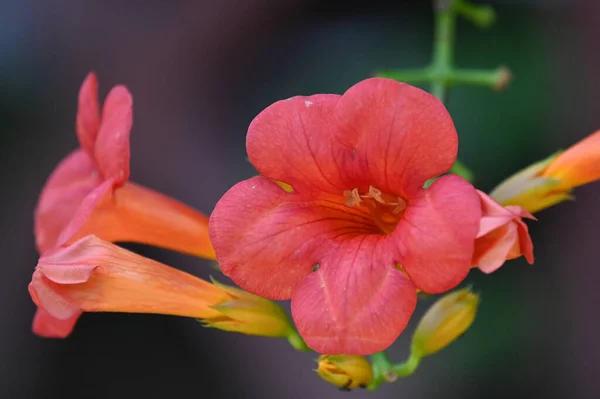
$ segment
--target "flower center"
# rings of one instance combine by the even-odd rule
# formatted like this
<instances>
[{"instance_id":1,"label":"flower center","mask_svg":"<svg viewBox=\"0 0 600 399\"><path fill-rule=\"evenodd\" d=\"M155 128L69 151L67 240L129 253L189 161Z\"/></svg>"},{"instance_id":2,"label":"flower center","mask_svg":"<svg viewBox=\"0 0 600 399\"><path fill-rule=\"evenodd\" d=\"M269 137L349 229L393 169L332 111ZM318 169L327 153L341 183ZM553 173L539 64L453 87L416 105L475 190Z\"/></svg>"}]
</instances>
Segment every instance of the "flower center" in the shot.
<instances>
[{"instance_id":1,"label":"flower center","mask_svg":"<svg viewBox=\"0 0 600 399\"><path fill-rule=\"evenodd\" d=\"M406 200L400 197L387 194L372 186L369 186L369 191L365 194L361 194L356 187L352 190L347 190L343 193L346 200L346 204L350 207L358 207L365 206L369 211L376 225L381 229L384 234L388 234L394 231L397 224L401 219L406 208L407 204Z\"/></svg>"}]
</instances>

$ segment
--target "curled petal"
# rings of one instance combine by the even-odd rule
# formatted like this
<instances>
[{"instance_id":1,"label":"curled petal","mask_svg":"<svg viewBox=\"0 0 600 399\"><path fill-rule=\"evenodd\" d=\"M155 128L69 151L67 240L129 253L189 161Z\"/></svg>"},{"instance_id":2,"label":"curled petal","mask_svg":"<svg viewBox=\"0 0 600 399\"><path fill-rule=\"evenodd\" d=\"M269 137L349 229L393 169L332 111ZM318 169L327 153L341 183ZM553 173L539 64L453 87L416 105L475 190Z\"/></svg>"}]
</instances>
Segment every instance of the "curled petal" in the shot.
<instances>
[{"instance_id":1,"label":"curled petal","mask_svg":"<svg viewBox=\"0 0 600 399\"><path fill-rule=\"evenodd\" d=\"M90 72L84 81L79 92L78 105L78 110L76 120L76 128L77 136L81 147L89 156L94 157L94 147L98 133L100 124L100 110L98 100L98 84L97 79L94 73Z\"/></svg>"},{"instance_id":2,"label":"curled petal","mask_svg":"<svg viewBox=\"0 0 600 399\"><path fill-rule=\"evenodd\" d=\"M518 206L505 207L501 205L489 196L477 189L477 192L481 201L482 213L482 217L480 221L480 226L477 238L481 237L515 219L515 216L524 216L534 218L533 216Z\"/></svg>"},{"instance_id":3,"label":"curled petal","mask_svg":"<svg viewBox=\"0 0 600 399\"><path fill-rule=\"evenodd\" d=\"M133 111L132 112L133 100L131 95L127 88L123 86L115 86L110 92L107 97L103 107L102 120L95 146L95 159L99 169L104 179L113 179L117 186L124 184L128 180L130 172L130 133L132 125Z\"/></svg>"},{"instance_id":4,"label":"curled petal","mask_svg":"<svg viewBox=\"0 0 600 399\"><path fill-rule=\"evenodd\" d=\"M477 239L476 244L476 249L474 253L474 261L473 263L477 265L479 269L486 273L491 273L504 264L506 260L510 258L509 254L514 246L518 244L519 237L517 223L508 223Z\"/></svg>"},{"instance_id":5,"label":"curled petal","mask_svg":"<svg viewBox=\"0 0 600 399\"><path fill-rule=\"evenodd\" d=\"M475 238L478 231L481 217L481 205L475 189L463 179L454 175L447 175L438 179L427 189L422 191L410 204L392 236L400 248L402 266L417 287L428 293L441 293L458 285L466 276L470 270Z\"/></svg>"},{"instance_id":6,"label":"curled petal","mask_svg":"<svg viewBox=\"0 0 600 399\"><path fill-rule=\"evenodd\" d=\"M317 271L309 275L297 288L292 297L292 314L299 332L309 347L320 353L331 354L351 354L362 355L384 350L393 343L407 325L416 305L416 289L412 282L401 272L395 268L389 254L382 254L379 248L384 237L378 236L366 236L345 240L341 243L338 251L332 252Z\"/></svg>"},{"instance_id":7,"label":"curled petal","mask_svg":"<svg viewBox=\"0 0 600 399\"><path fill-rule=\"evenodd\" d=\"M95 188L84 197L86 198L80 199L80 204L74 204L76 209L68 223L61 232L56 242L56 246L60 246L83 236L86 232L83 228L89 223L92 217L101 203L107 201L107 198L111 196L114 183L112 180L107 180ZM89 231L88 234L93 233L104 239L101 228L89 229L98 231ZM105 219L102 224L108 229L110 229L110 225Z\"/></svg>"},{"instance_id":8,"label":"curled petal","mask_svg":"<svg viewBox=\"0 0 600 399\"><path fill-rule=\"evenodd\" d=\"M362 211L325 198L308 201L295 192L287 192L273 181L264 177L256 177L239 183L228 191L217 204L211 216L209 225L210 235L222 271L241 287L256 294L273 299L289 299L295 286L311 272L314 266L322 260L325 251L330 248L325 241L346 236L375 232L373 223Z\"/></svg>"},{"instance_id":9,"label":"curled petal","mask_svg":"<svg viewBox=\"0 0 600 399\"><path fill-rule=\"evenodd\" d=\"M165 314L201 318L216 317L220 313L210 307L227 300L231 297L219 288L207 282L104 241L94 236L87 236L68 246L39 259L30 287L30 293L35 303L57 319L65 320L74 316L80 312L123 312Z\"/></svg>"},{"instance_id":10,"label":"curled petal","mask_svg":"<svg viewBox=\"0 0 600 399\"><path fill-rule=\"evenodd\" d=\"M84 150L76 150L64 159L56 168L44 186L34 215L34 228L37 250L42 253L56 246L59 235L72 219L82 201L101 183L93 161Z\"/></svg>"},{"instance_id":11,"label":"curled petal","mask_svg":"<svg viewBox=\"0 0 600 399\"><path fill-rule=\"evenodd\" d=\"M344 178L345 170L352 154L350 149L341 145L336 137L332 117L333 110L340 96L336 95L316 95L308 97L295 97L274 103L259 114L249 126L246 142L249 159L261 174L274 180L282 181L292 186L294 190L302 193L321 191L339 194L348 188Z\"/></svg>"},{"instance_id":12,"label":"curled petal","mask_svg":"<svg viewBox=\"0 0 600 399\"><path fill-rule=\"evenodd\" d=\"M69 336L81 314L80 312L79 312L71 317L63 320L55 318L42 308L38 308L34 317L32 329L36 335L46 338L65 338Z\"/></svg>"},{"instance_id":13,"label":"curled petal","mask_svg":"<svg viewBox=\"0 0 600 399\"><path fill-rule=\"evenodd\" d=\"M491 273L504 264L506 260L517 258L523 255L530 264L534 262L533 246L527 225L523 222L522 218L536 219L530 213L518 206L508 206L504 207L484 193L478 190L482 208L482 217L480 223L480 228L476 240L472 263L485 273Z\"/></svg>"},{"instance_id":14,"label":"curled petal","mask_svg":"<svg viewBox=\"0 0 600 399\"><path fill-rule=\"evenodd\" d=\"M358 180L366 181L384 191L410 197L411 193L420 189L427 180L449 170L456 158L458 147L458 139L451 117L441 102L423 90L389 79L373 78L362 81L351 88L340 98L335 109L335 117L340 127L338 138L347 146L356 151L355 160L359 173Z\"/></svg>"}]
</instances>

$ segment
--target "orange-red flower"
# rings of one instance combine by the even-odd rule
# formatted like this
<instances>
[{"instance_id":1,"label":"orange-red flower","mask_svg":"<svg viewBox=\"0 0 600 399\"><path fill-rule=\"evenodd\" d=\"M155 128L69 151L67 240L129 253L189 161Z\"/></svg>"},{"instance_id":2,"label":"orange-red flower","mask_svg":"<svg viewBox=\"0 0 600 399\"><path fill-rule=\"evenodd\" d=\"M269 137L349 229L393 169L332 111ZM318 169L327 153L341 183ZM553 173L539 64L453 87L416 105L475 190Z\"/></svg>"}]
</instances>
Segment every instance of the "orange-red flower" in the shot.
<instances>
[{"instance_id":1,"label":"orange-red flower","mask_svg":"<svg viewBox=\"0 0 600 399\"><path fill-rule=\"evenodd\" d=\"M407 323L415 307L417 288L429 293L443 292L456 286L469 273L481 212L480 201L473 187L458 176L448 175L438 179L427 189L423 188L424 182L449 170L456 158L458 141L452 119L440 101L424 91L392 80L375 78L358 83L343 95L318 95L292 98L275 103L259 114L250 125L247 137L248 158L262 175L240 182L228 191L218 203L210 219L210 234L223 272L248 291L273 299L292 299L292 313L299 331L310 347L321 353L367 354L382 350L394 342Z\"/></svg>"},{"instance_id":2,"label":"orange-red flower","mask_svg":"<svg viewBox=\"0 0 600 399\"><path fill-rule=\"evenodd\" d=\"M101 113L98 101L96 76L90 72L80 89L76 128L80 148L69 155L56 167L43 188L35 213L35 235L37 247L41 254L89 234L94 234L108 241L127 241L149 244L214 259L214 252L208 236L208 217L162 194L129 182L130 132L132 125L132 96L124 86L116 86L109 92ZM35 316L33 329L37 334L45 336L66 336L77 319L55 320L42 310Z\"/></svg>"},{"instance_id":3,"label":"orange-red flower","mask_svg":"<svg viewBox=\"0 0 600 399\"><path fill-rule=\"evenodd\" d=\"M490 196L503 205L515 205L533 213L572 198L571 192L574 188L600 179L600 129L566 150L534 164L512 176L503 182L491 192Z\"/></svg>"},{"instance_id":4,"label":"orange-red flower","mask_svg":"<svg viewBox=\"0 0 600 399\"><path fill-rule=\"evenodd\" d=\"M132 123L132 96L124 86L115 86L107 96L101 116L97 98L97 83L95 75L90 73L83 84L79 96L79 108L77 116L77 134L81 148L73 152L60 163L45 184L35 214L35 235L39 253L92 233L108 241L125 241L138 242L167 248L204 257L213 258L214 253L208 237L207 218L194 210L166 196L129 182L130 134Z\"/></svg>"},{"instance_id":5,"label":"orange-red flower","mask_svg":"<svg viewBox=\"0 0 600 399\"><path fill-rule=\"evenodd\" d=\"M268 300L222 284L212 284L188 274L134 253L91 235L80 239L69 246L49 251L40 258L29 287L32 298L41 310L38 317L47 317L66 322L49 324L59 327L72 320L71 327L82 312L120 312L165 314L198 318L208 325L220 329L248 334L275 337L287 337L293 330L288 317L278 305ZM57 336L69 334L71 329L55 331Z\"/></svg>"},{"instance_id":6,"label":"orange-red flower","mask_svg":"<svg viewBox=\"0 0 600 399\"><path fill-rule=\"evenodd\" d=\"M527 225L523 222L522 218L536 219L529 213L518 206L510 206L504 207L484 193L478 190L481 201L482 215L476 241L472 264L486 273L494 272L508 260L517 258L523 255L530 264L534 263L533 246Z\"/></svg>"}]
</instances>

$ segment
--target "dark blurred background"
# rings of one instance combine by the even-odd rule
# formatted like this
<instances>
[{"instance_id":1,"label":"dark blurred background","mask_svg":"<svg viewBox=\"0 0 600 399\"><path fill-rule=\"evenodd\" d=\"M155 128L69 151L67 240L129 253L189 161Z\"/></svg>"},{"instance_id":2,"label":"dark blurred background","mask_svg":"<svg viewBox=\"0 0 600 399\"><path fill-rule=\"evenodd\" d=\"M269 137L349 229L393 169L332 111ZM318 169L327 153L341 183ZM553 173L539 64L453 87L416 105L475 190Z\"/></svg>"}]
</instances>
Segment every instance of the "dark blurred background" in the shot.
<instances>
[{"instance_id":1,"label":"dark blurred background","mask_svg":"<svg viewBox=\"0 0 600 399\"><path fill-rule=\"evenodd\" d=\"M245 159L244 136L254 115L273 102L297 94L340 93L378 68L419 67L429 62L432 38L432 15L430 1L345 1L338 4L304 0L189 1L89 1L25 0L0 2L0 204L2 227L0 234L1 271L0 398L254 398L507 398L514 397L599 398L600 390L597 379L600 356L599 284L600 278L598 237L600 182L578 189L577 200L539 213L539 222L529 223L536 248L535 266L514 260L489 277L475 271L468 279L483 296L479 317L466 335L441 353L425 360L413 377L383 387L377 392L339 392L312 373L314 354L296 354L285 341L250 337L203 328L193 320L162 316L115 314L85 314L68 340L44 340L30 333L34 308L26 288L37 260L32 231L32 213L43 183L58 161L77 146L74 130L77 91L89 70L97 71L103 98L113 84L125 83L134 94L135 112L132 139L132 180L175 197L207 213L230 186L254 172ZM486 191L515 171L577 141L600 127L600 4L596 1L500 0L494 3L498 18L492 29L480 30L461 20L458 27L456 63L469 67L509 66L516 78L506 91L498 93L478 88L458 88L451 92L449 106L461 138L460 158L476 172L478 187ZM153 248L129 246L147 255L203 277L216 273L205 261ZM413 322L390 352L396 362L405 359Z\"/></svg>"}]
</instances>

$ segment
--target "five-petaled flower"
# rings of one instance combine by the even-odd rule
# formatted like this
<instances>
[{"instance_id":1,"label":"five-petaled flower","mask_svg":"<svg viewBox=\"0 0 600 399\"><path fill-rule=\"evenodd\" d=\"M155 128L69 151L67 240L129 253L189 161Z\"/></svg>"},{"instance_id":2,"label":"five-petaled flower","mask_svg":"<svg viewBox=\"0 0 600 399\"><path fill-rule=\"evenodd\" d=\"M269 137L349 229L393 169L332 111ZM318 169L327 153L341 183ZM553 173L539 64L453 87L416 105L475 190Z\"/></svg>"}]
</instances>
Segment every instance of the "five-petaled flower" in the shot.
<instances>
[{"instance_id":1,"label":"five-petaled flower","mask_svg":"<svg viewBox=\"0 0 600 399\"><path fill-rule=\"evenodd\" d=\"M130 132L132 125L132 96L124 86L116 86L109 92L101 113L98 101L98 86L95 74L89 73L79 92L79 106L76 121L76 131L80 146L58 165L44 186L35 213L34 228L37 248L41 254L89 234L94 234L108 241L129 241L153 245L214 259L214 252L208 236L208 217L166 196L128 181L130 172ZM41 309L35 315L33 329L37 334L48 337L63 337L69 334L79 314L69 319L57 320Z\"/></svg>"},{"instance_id":2,"label":"five-petaled flower","mask_svg":"<svg viewBox=\"0 0 600 399\"><path fill-rule=\"evenodd\" d=\"M420 89L388 79L374 78L356 84L343 95L316 95L279 101L265 109L251 123L247 136L247 149L250 161L262 175L238 183L220 199L210 219L210 236L223 272L248 291L273 299L292 299L292 314L300 333L312 349L327 354L368 354L382 350L391 345L405 327L415 307L417 288L429 293L441 293L458 285L469 272L481 214L480 200L474 188L460 177L453 175L441 176L428 189L423 188L425 181L448 171L457 156L458 139L451 117L439 100ZM286 191L278 182L292 186Z\"/></svg>"},{"instance_id":3,"label":"five-petaled flower","mask_svg":"<svg viewBox=\"0 0 600 399\"><path fill-rule=\"evenodd\" d=\"M536 219L528 212L518 206L508 206L504 207L484 193L477 190L481 199L482 215L479 231L475 243L475 248L472 265L487 273L492 273L504 264L506 260L514 259L523 255L529 264L534 263L533 244L526 225L522 218Z\"/></svg>"}]
</instances>

